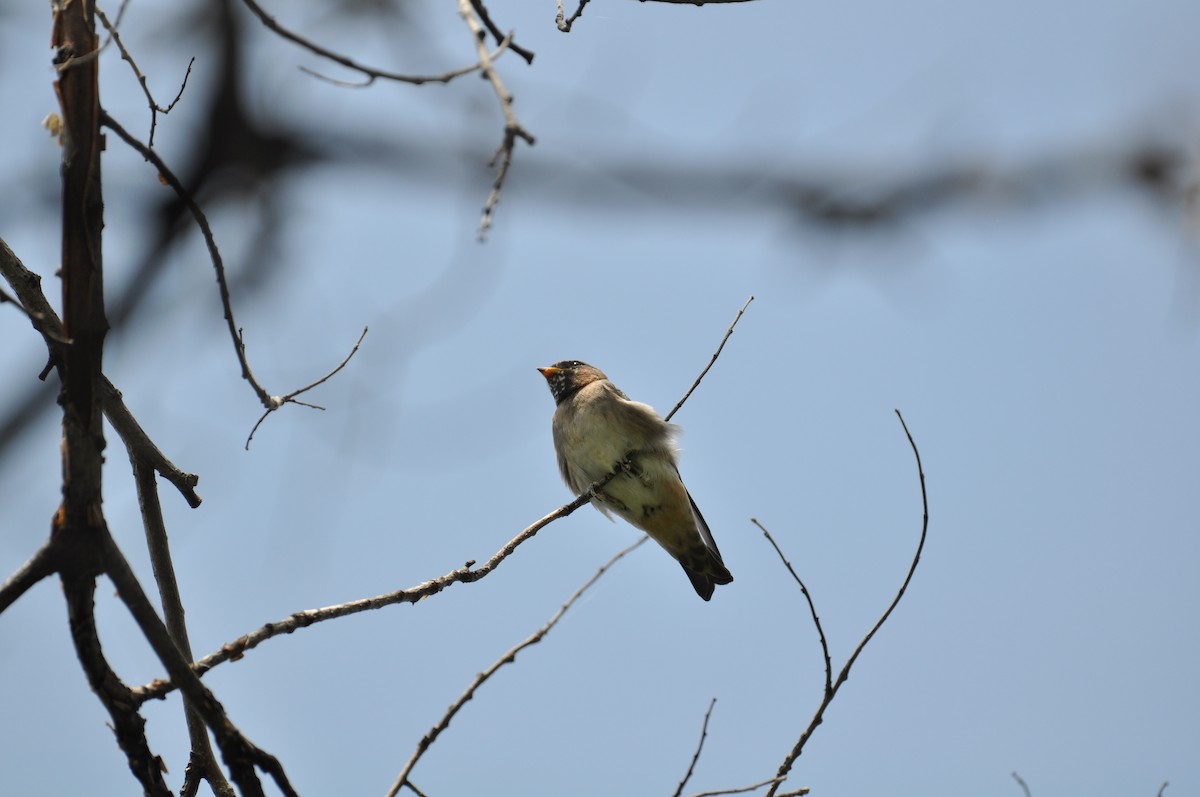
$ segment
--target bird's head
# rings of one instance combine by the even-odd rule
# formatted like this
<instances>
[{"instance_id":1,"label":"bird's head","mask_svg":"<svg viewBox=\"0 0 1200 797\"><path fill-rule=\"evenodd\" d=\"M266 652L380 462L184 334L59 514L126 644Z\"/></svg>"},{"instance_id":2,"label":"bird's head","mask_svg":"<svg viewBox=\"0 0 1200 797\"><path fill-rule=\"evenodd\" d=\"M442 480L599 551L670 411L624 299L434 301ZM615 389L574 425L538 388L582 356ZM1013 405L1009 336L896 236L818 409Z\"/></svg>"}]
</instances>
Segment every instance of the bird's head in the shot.
<instances>
[{"instance_id":1,"label":"bird's head","mask_svg":"<svg viewBox=\"0 0 1200 797\"><path fill-rule=\"evenodd\" d=\"M561 403L583 387L592 382L607 379L606 375L597 368L577 360L568 360L558 362L550 366L537 368L547 381L550 390L557 404Z\"/></svg>"}]
</instances>

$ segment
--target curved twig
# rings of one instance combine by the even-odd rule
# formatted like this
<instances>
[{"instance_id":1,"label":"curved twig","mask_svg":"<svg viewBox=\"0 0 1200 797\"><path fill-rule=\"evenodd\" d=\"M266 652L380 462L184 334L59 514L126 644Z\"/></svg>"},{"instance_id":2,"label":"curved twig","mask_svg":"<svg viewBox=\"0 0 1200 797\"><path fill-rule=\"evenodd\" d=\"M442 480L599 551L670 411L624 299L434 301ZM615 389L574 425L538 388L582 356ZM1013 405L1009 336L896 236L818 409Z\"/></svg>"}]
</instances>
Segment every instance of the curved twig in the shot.
<instances>
[{"instance_id":1,"label":"curved twig","mask_svg":"<svg viewBox=\"0 0 1200 797\"><path fill-rule=\"evenodd\" d=\"M808 725L802 733L796 743L780 765L776 776L778 780L768 790L766 797L783 797L776 792L800 755L808 740L823 721L823 715L842 685L846 682L851 668L866 646L891 615L908 588L919 562L927 536L929 514L925 478L918 448L900 411L896 410L896 414L899 419L915 458L919 478L923 511L922 526L918 545L906 575L894 598L875 624L856 647L838 674L837 678L825 692L822 700Z\"/></svg>"}]
</instances>

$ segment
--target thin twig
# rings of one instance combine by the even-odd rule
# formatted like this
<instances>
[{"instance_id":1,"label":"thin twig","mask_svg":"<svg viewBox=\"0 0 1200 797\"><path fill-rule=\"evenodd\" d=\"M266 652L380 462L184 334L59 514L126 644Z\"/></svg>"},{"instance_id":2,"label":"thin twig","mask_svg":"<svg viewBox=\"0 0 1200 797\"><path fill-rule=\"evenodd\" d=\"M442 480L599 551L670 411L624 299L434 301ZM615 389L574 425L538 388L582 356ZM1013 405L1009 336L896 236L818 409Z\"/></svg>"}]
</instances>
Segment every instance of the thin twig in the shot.
<instances>
[{"instance_id":1,"label":"thin twig","mask_svg":"<svg viewBox=\"0 0 1200 797\"><path fill-rule=\"evenodd\" d=\"M272 403L254 425L245 444L245 450L249 450L250 443L254 434L268 415L288 403L293 403L315 409L325 411L324 407L299 400L294 398L322 384L342 370L357 352L368 331L365 326L360 336L347 356L333 369L317 380L305 386L285 395L272 397Z\"/></svg>"},{"instance_id":2,"label":"thin twig","mask_svg":"<svg viewBox=\"0 0 1200 797\"><path fill-rule=\"evenodd\" d=\"M286 28L271 16L254 0L241 0L264 26L278 35L318 56L334 62L342 66L366 76L368 85L379 79L418 85L429 83L447 83L456 78L477 71L482 67L479 63L431 76L408 75L363 65L346 56L328 49Z\"/></svg>"},{"instance_id":3,"label":"thin twig","mask_svg":"<svg viewBox=\"0 0 1200 797\"><path fill-rule=\"evenodd\" d=\"M190 59L184 78L175 98L165 107L159 105L153 96L149 88L147 79L122 41L118 32L118 24L110 22L102 9L97 6L95 10L97 16L103 25L109 32L110 40L116 43L123 59L129 64L142 89L147 101L151 114L151 121L148 139L148 146L153 148L158 113L169 114L180 100L184 92L195 61L194 57ZM120 11L123 15L125 7L123 3Z\"/></svg>"},{"instance_id":4,"label":"thin twig","mask_svg":"<svg viewBox=\"0 0 1200 797\"><path fill-rule=\"evenodd\" d=\"M669 422L670 420L688 399L717 360L741 317L755 297L751 295L739 311L732 323L726 332L717 349L711 357L710 361L697 378L691 387L664 419Z\"/></svg>"},{"instance_id":5,"label":"thin twig","mask_svg":"<svg viewBox=\"0 0 1200 797\"><path fill-rule=\"evenodd\" d=\"M748 786L726 789L711 790L695 793L689 797L716 797L720 795L738 794L750 792L782 781L784 779L778 777L765 780ZM776 797L796 797L800 795L808 794L810 790L806 787L795 791L779 795Z\"/></svg>"},{"instance_id":6,"label":"thin twig","mask_svg":"<svg viewBox=\"0 0 1200 797\"><path fill-rule=\"evenodd\" d=\"M173 564L153 466L142 459L131 449L129 453L155 582L158 587L162 609L168 632L186 661L191 661L193 656L187 631L184 609ZM183 706L191 747L191 751L181 795L185 797L196 794L201 778L207 780L218 797L235 797L234 790L225 777L214 755L204 720L189 699L185 696Z\"/></svg>"},{"instance_id":7,"label":"thin twig","mask_svg":"<svg viewBox=\"0 0 1200 797\"><path fill-rule=\"evenodd\" d=\"M819 636L825 668L825 686L824 691L827 695L832 689L832 671L831 658L828 643L812 597L807 587L798 575L768 530L755 518L751 518L751 522L760 529L800 588L808 604L813 621Z\"/></svg>"},{"instance_id":8,"label":"thin twig","mask_svg":"<svg viewBox=\"0 0 1200 797\"><path fill-rule=\"evenodd\" d=\"M1016 771L1011 773L1012 778L1018 783L1024 793L1024 797L1032 797L1031 792L1027 784Z\"/></svg>"},{"instance_id":9,"label":"thin twig","mask_svg":"<svg viewBox=\"0 0 1200 797\"><path fill-rule=\"evenodd\" d=\"M1169 783L1168 781L1164 781L1158 790L1157 797L1162 797L1165 790L1168 787Z\"/></svg>"},{"instance_id":10,"label":"thin twig","mask_svg":"<svg viewBox=\"0 0 1200 797\"><path fill-rule=\"evenodd\" d=\"M512 32L505 36L491 18L487 8L481 0L471 0L474 9L485 26L492 35L497 44L508 42L508 48L524 59L526 63L531 65L536 53L511 42Z\"/></svg>"},{"instance_id":11,"label":"thin twig","mask_svg":"<svg viewBox=\"0 0 1200 797\"><path fill-rule=\"evenodd\" d=\"M680 797L687 783L690 779L701 754L707 734L707 730L710 718L717 699L712 698L704 716L700 738L688 767L675 792L673 797Z\"/></svg>"},{"instance_id":12,"label":"thin twig","mask_svg":"<svg viewBox=\"0 0 1200 797\"><path fill-rule=\"evenodd\" d=\"M242 371L243 378L249 383L262 404L269 409L272 405L272 397L255 377L246 358L244 342L235 321L225 267L207 217L190 193L157 153L129 133L105 111L101 110L101 124L112 130L128 145L140 154L157 169L161 179L166 181L188 208L201 231L215 271L226 322Z\"/></svg>"},{"instance_id":13,"label":"thin twig","mask_svg":"<svg viewBox=\"0 0 1200 797\"><path fill-rule=\"evenodd\" d=\"M896 414L901 424L914 455L919 478L923 511L921 532L918 545L906 575L894 598L878 620L853 651L830 688L825 693L809 724L780 765L776 775L779 781L771 786L765 797L784 797L776 792L800 755L808 740L823 721L824 713L846 680L853 665L866 646L891 615L908 588L919 562L927 536L929 516L925 477L919 451L911 433L900 411L896 410Z\"/></svg>"},{"instance_id":14,"label":"thin twig","mask_svg":"<svg viewBox=\"0 0 1200 797\"><path fill-rule=\"evenodd\" d=\"M247 449L254 432L269 413L290 402L318 409L324 408L296 400L296 396L322 383L342 369L357 350L367 330L363 331L351 352L337 367L314 383L282 396L273 396L260 383L250 367L245 351L244 331L235 324L231 297L223 261L207 218L194 199L157 153L127 132L122 126L102 109L100 115L102 124L112 130L124 141L158 169L160 177L170 185L192 214L203 235L215 271L226 322L244 378L250 385L266 411L254 426L246 445Z\"/></svg>"},{"instance_id":15,"label":"thin twig","mask_svg":"<svg viewBox=\"0 0 1200 797\"><path fill-rule=\"evenodd\" d=\"M470 685L449 708L443 716L420 741L410 758L387 793L387 797L395 797L404 786L412 787L408 777L418 761L450 723L453 718L464 705L474 697L476 691L503 666L514 662L516 657L522 650L540 642L584 593L591 587L619 560L643 544L648 538L643 536L636 542L619 551L606 562L580 587L564 602L548 622L524 640L508 650L485 670L477 675Z\"/></svg>"}]
</instances>

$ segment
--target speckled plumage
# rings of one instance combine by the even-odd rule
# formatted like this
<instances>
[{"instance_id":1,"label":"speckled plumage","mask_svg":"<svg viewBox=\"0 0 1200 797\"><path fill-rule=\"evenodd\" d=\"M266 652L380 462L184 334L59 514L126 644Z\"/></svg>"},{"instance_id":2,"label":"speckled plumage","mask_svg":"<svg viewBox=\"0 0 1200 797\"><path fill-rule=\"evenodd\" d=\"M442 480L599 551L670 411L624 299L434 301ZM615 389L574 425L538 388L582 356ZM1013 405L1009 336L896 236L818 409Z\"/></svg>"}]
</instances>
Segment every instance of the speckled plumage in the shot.
<instances>
[{"instance_id":1,"label":"speckled plumage","mask_svg":"<svg viewBox=\"0 0 1200 797\"><path fill-rule=\"evenodd\" d=\"M734 579L726 568L707 525L679 476L674 438L679 428L662 420L650 405L632 401L599 370L580 361L564 361L540 369L557 403L551 427L562 479L577 496L625 460L628 467L605 486L592 503L608 517L614 513L648 534L680 563L698 594L707 602L718 584L728 584Z\"/></svg>"}]
</instances>

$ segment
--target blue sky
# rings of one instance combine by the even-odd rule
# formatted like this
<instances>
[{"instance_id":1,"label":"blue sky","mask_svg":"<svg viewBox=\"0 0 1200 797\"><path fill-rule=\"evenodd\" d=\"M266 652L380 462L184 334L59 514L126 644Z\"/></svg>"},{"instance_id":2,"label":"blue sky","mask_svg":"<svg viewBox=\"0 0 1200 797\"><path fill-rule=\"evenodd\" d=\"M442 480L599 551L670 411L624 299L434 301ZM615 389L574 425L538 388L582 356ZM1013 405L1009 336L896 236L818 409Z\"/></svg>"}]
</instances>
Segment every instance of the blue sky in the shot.
<instances>
[{"instance_id":1,"label":"blue sky","mask_svg":"<svg viewBox=\"0 0 1200 797\"><path fill-rule=\"evenodd\" d=\"M277 394L309 381L343 358L364 325L371 330L351 366L310 397L328 411L288 408L263 424L248 454L241 447L260 410L239 377L201 245L191 239L151 301L156 324L112 340L105 369L167 456L200 476L200 510L162 489L195 651L201 653L287 613L408 587L493 552L523 527L566 501L549 437L553 401L534 367L569 357L593 362L634 398L668 412L703 367L741 304L756 296L719 362L675 420L684 427L682 471L737 580L703 604L665 553L646 545L609 572L550 635L482 689L413 774L427 794L671 794L689 762L709 699L719 698L689 794L769 778L820 701L821 655L802 597L749 518L765 523L813 592L838 666L892 598L919 538L921 509L915 465L893 409L902 409L924 457L931 516L926 552L908 595L858 663L788 781L819 794L1020 795L1015 769L1036 796L1078 793L1189 795L1200 790L1197 606L1200 602L1200 333L1195 218L1103 184L1059 197L994 192L879 229L835 233L804 224L756 184L714 199L621 177L615 165L640 163L649 175L731 165L762 176L853 175L863 189L951 161L998 173L1047 158L1119 152L1141 140L1188 146L1196 137L1199 7L1192 3L812 4L765 2L701 8L595 0L569 36L554 29L552 4L491 9L538 56L532 67L506 57L499 64L536 147L520 147L488 244L473 239L502 125L487 86L471 78L443 87L332 88L294 69L312 58L268 40L251 62L262 78L254 106L330 131L368 127L414 148L412 168L445 176L407 180L405 170L313 169L288 185L284 277L237 304L256 374ZM238 726L284 761L301 794L383 794L419 739L476 673L539 625L636 531L587 508L546 529L488 578L424 601L332 622L277 639L205 676ZM0 769L12 793L133 793L134 785L71 651L59 587L45 582L0 617ZM47 15L18 10L4 16L4 181L38 196L55 191L57 151L36 124L52 107ZM2 465L0 571L12 572L42 541L58 497L57 425L48 414ZM431 73L471 59L455 9L427 4L425 49L388 48L385 34L336 30L311 10L276 8L281 18L375 63ZM140 192L158 190L151 170L109 136L106 268L118 286L135 256ZM53 286L55 217L9 199L0 204L0 236ZM130 684L161 672L105 583L96 596L106 651ZM126 460L113 441L106 475L108 524L148 584L150 577ZM170 87L190 57L186 38L169 48L154 44L162 12L133 4L125 28L154 82ZM18 385L41 369L40 344L18 313L0 306L4 385ZM151 741L180 783L187 740L177 699L147 707ZM144 101L115 54L104 62L104 105L132 130L145 131ZM213 213L214 230L234 264L262 222L249 203ZM158 131L163 152L179 151L191 128L186 100ZM205 64L198 63L189 92L205 90Z\"/></svg>"}]
</instances>

